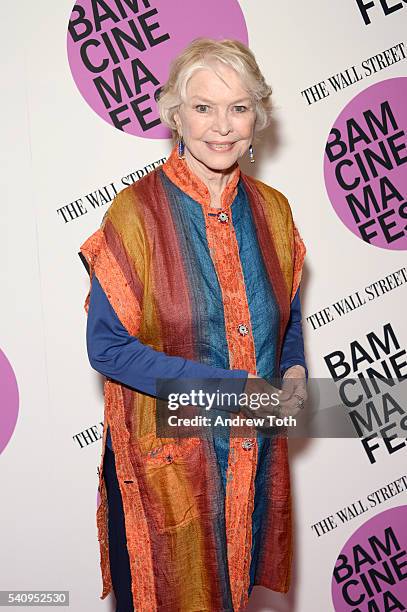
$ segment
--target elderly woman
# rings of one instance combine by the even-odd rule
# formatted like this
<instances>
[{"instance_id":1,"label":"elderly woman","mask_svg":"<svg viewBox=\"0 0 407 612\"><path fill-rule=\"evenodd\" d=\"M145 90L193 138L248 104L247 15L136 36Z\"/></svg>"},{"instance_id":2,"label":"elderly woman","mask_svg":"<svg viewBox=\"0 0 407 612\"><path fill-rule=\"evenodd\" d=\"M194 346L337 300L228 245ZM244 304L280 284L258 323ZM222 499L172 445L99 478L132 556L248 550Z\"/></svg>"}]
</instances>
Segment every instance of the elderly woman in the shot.
<instances>
[{"instance_id":1,"label":"elderly woman","mask_svg":"<svg viewBox=\"0 0 407 612\"><path fill-rule=\"evenodd\" d=\"M296 382L286 396L285 413L296 414L304 401L306 371L303 348L299 288L305 248L292 219L289 203L281 192L240 172L238 160L247 153L254 163L253 136L269 123L271 93L251 51L239 41L196 39L175 60L158 102L162 121L172 128L176 142L166 163L120 193L113 200L99 228L80 248L90 267L91 289L84 305L88 313L87 344L91 366L106 376L104 388L105 412L102 459L99 486L101 502L97 512L104 599L113 587L118 611L213 612L244 610L254 584L284 593L289 589L292 551L290 480L286 436L267 437L255 429L252 437L227 436L172 438L156 437L157 379L202 379L212 389L243 391L256 379L263 389L276 390L269 382L278 375Z\"/></svg>"}]
</instances>

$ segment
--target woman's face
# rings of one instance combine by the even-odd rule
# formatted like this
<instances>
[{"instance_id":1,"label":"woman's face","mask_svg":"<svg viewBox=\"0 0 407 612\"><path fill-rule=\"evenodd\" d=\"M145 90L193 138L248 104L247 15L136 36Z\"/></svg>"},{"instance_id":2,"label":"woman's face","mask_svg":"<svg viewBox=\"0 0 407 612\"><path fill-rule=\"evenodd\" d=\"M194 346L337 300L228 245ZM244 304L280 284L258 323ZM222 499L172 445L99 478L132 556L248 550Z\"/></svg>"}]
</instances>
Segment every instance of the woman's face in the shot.
<instances>
[{"instance_id":1,"label":"woman's face","mask_svg":"<svg viewBox=\"0 0 407 612\"><path fill-rule=\"evenodd\" d=\"M198 69L188 81L186 89L186 101L182 103L174 117L176 123L185 143L186 153L192 155L196 160L212 170L224 170L230 168L248 149L252 141L256 117L255 106L236 71L228 66L218 63L217 70L221 75L224 82L210 69Z\"/></svg>"}]
</instances>

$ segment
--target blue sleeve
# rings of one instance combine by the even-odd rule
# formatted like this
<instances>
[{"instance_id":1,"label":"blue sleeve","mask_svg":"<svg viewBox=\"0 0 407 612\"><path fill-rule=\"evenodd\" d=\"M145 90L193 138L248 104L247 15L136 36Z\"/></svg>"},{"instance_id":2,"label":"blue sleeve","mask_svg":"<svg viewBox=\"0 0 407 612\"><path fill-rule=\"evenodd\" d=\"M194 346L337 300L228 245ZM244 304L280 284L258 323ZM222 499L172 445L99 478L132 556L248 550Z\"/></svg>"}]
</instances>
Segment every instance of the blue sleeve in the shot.
<instances>
[{"instance_id":1,"label":"blue sleeve","mask_svg":"<svg viewBox=\"0 0 407 612\"><path fill-rule=\"evenodd\" d=\"M139 341L136 337L129 334L118 318L96 276L94 274L91 285L86 334L87 350L90 363L93 368L107 377L143 392L156 397L156 378L177 379L181 378L204 379L205 392L214 392L235 393L239 394L243 392L248 374L246 370L231 370L214 367L180 357L167 355L163 352L155 350ZM223 408L238 413L239 407L228 407Z\"/></svg>"},{"instance_id":2,"label":"blue sleeve","mask_svg":"<svg viewBox=\"0 0 407 612\"><path fill-rule=\"evenodd\" d=\"M302 365L305 369L307 380L308 378L308 371L305 360L304 351L304 346L302 330L302 319L300 297L300 289L299 287L291 303L290 317L284 338L283 343L280 365L280 373L282 377L286 370L293 365Z\"/></svg>"}]
</instances>

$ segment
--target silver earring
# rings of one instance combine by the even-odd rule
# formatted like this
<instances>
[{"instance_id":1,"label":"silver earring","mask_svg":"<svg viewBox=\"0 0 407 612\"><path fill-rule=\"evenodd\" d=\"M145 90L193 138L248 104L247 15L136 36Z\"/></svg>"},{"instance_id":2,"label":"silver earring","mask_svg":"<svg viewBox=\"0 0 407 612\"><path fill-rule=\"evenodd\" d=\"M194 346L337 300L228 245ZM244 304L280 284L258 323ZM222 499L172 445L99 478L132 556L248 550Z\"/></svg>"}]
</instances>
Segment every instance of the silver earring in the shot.
<instances>
[{"instance_id":1,"label":"silver earring","mask_svg":"<svg viewBox=\"0 0 407 612\"><path fill-rule=\"evenodd\" d=\"M254 153L252 144L250 144L249 149L249 153L250 163L255 163Z\"/></svg>"}]
</instances>

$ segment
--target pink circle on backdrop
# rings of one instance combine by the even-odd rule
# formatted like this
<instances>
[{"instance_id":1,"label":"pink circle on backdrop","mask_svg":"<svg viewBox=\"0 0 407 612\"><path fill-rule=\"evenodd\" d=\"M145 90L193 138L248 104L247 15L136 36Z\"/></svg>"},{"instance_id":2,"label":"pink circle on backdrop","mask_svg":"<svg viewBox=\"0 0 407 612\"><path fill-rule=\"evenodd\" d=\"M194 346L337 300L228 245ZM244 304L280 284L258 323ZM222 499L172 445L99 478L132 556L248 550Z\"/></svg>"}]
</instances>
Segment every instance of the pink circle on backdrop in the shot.
<instances>
[{"instance_id":1,"label":"pink circle on backdrop","mask_svg":"<svg viewBox=\"0 0 407 612\"><path fill-rule=\"evenodd\" d=\"M72 74L79 91L94 111L107 122L130 134L150 138L171 138L170 130L159 122L154 95L167 80L170 62L196 37L202 36L218 39L228 38L237 39L248 44L248 35L243 13L237 0L138 0L105 0L100 7L98 2L93 4L98 7L98 15L93 14L91 0L78 0L72 12L68 28L67 41L68 58ZM137 47L131 45L121 32L137 41ZM134 73L138 74L135 81L146 81L135 86Z\"/></svg>"},{"instance_id":2,"label":"pink circle on backdrop","mask_svg":"<svg viewBox=\"0 0 407 612\"><path fill-rule=\"evenodd\" d=\"M368 573L371 568L385 575L386 564L391 573L388 578L390 582L395 578L395 585L385 584L383 580L378 580L383 591L390 591L390 597L394 597L407 607L407 596L406 579L400 580L397 576L392 562L401 567L400 572L405 575L405 565L407 561L407 506L403 505L383 511L366 522L354 532L345 544L335 565L338 575L333 574L332 585L332 596L335 612L351 612L357 609L365 610L406 609L393 607L395 599L389 599L385 608L383 601L383 593L378 593L372 586L372 580ZM359 577L363 574L367 577L368 589L372 588L373 594L368 593ZM365 595L364 600L358 603L346 602L345 592L354 602ZM355 552L360 565L358 573L353 562ZM377 605L369 608L367 601L374 600ZM380 545L389 548L389 555L384 552ZM347 563L352 569L344 568ZM341 559L341 555L347 557Z\"/></svg>"},{"instance_id":3,"label":"pink circle on backdrop","mask_svg":"<svg viewBox=\"0 0 407 612\"><path fill-rule=\"evenodd\" d=\"M1 383L0 396L1 407L0 412L0 455L7 445L14 431L17 420L19 407L19 398L18 387L15 375L11 365L4 353L0 350L0 379Z\"/></svg>"},{"instance_id":4,"label":"pink circle on backdrop","mask_svg":"<svg viewBox=\"0 0 407 612\"><path fill-rule=\"evenodd\" d=\"M379 82L362 91L347 104L336 120L330 133L324 155L324 173L327 192L334 209L341 220L355 235L374 246L394 250L407 250L407 153L406 142L407 116L407 77L396 77ZM376 154L383 158L386 167L373 158ZM347 137L350 128L352 137ZM358 198L359 204L352 197ZM328 155L329 148L332 160Z\"/></svg>"}]
</instances>

